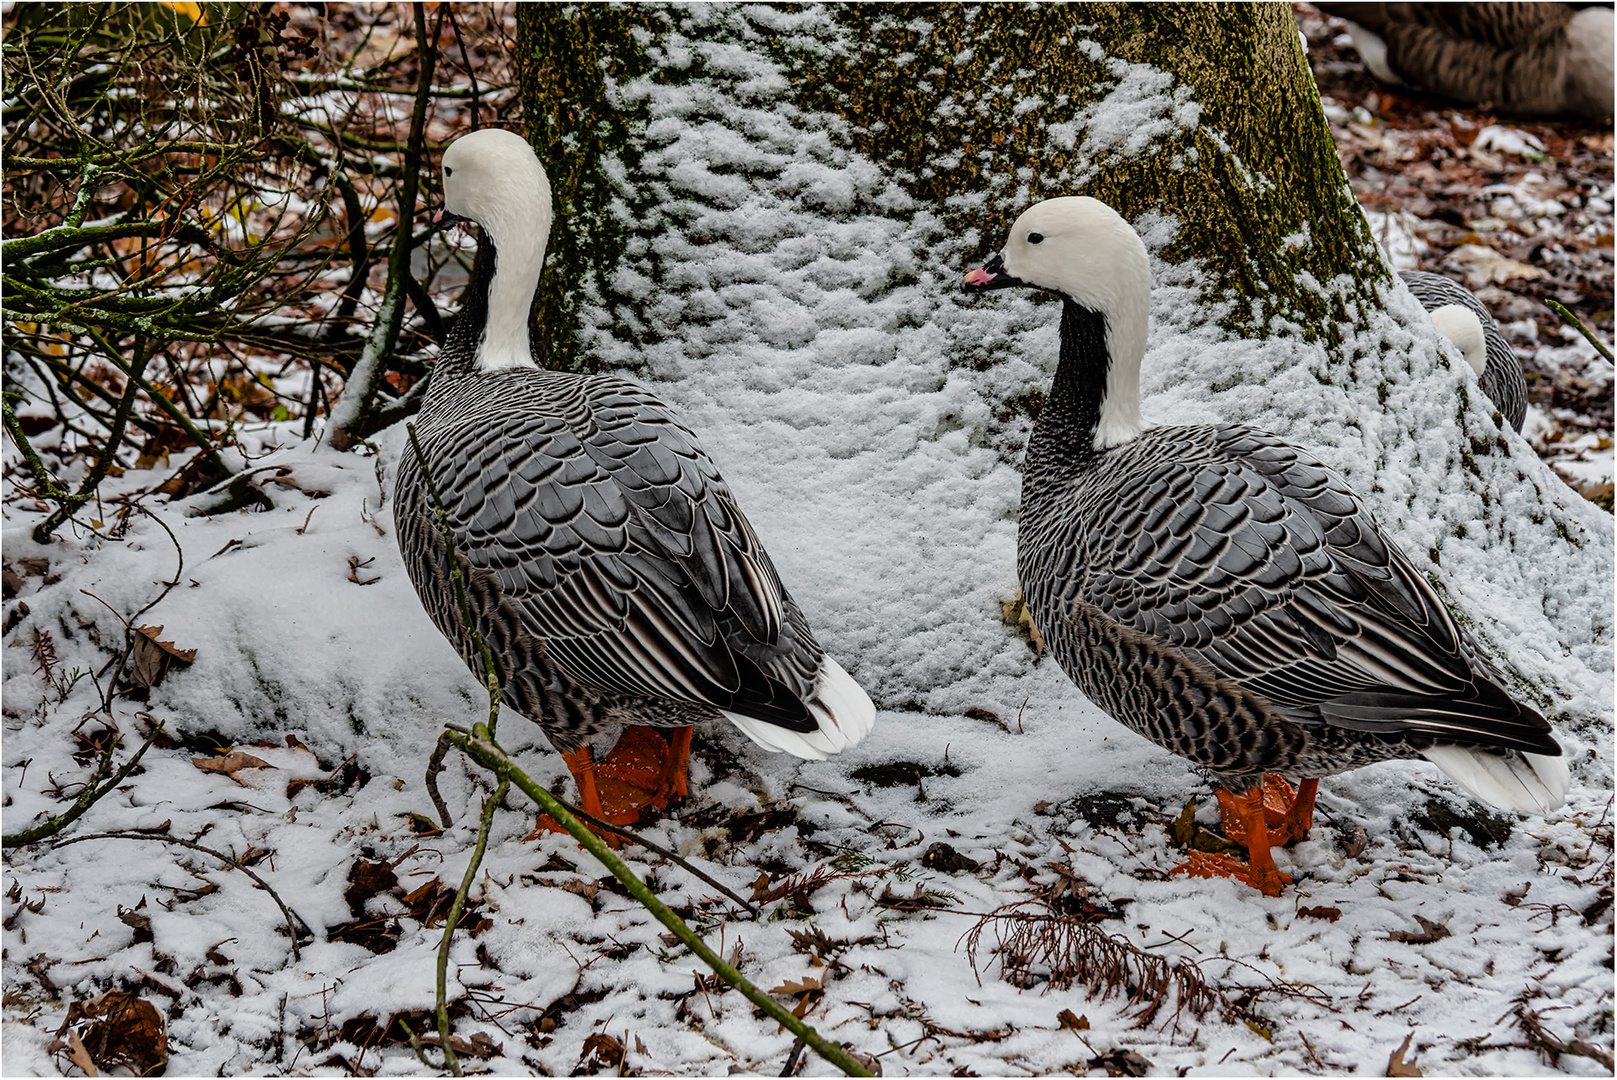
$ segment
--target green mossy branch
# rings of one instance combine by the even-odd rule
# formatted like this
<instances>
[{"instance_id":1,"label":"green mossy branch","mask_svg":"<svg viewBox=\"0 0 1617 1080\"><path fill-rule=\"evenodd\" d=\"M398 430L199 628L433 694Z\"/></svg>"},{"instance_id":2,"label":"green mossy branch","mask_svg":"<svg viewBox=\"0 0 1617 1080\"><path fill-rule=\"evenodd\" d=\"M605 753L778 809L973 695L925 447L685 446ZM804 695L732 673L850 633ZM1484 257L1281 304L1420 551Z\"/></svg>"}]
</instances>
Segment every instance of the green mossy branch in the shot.
<instances>
[{"instance_id":1,"label":"green mossy branch","mask_svg":"<svg viewBox=\"0 0 1617 1080\"><path fill-rule=\"evenodd\" d=\"M552 794L513 763L485 726L479 723L468 734L450 728L443 737L477 763L492 772L498 781L511 783L529 797L618 879L631 895L711 969L762 1011L801 1039L821 1057L851 1077L872 1075L839 1046L831 1043L739 973L708 946L640 880L602 840L568 812Z\"/></svg>"},{"instance_id":2,"label":"green mossy branch","mask_svg":"<svg viewBox=\"0 0 1617 1080\"><path fill-rule=\"evenodd\" d=\"M0 837L0 847L8 849L39 842L56 834L83 815L92 805L121 783L137 765L164 727L159 722L153 728L144 742L131 758L109 779L105 779L110 767L116 740L111 741L98 763L96 771L86 785L84 790L67 810L34 827Z\"/></svg>"}]
</instances>

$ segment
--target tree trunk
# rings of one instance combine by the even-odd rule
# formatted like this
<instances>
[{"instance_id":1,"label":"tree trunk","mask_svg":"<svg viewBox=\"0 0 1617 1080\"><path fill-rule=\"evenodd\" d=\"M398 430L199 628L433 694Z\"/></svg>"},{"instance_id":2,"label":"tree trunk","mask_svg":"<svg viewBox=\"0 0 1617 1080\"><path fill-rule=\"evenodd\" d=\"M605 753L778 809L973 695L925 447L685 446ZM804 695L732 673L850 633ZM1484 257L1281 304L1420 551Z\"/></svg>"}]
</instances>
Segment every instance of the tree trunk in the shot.
<instances>
[{"instance_id":1,"label":"tree trunk","mask_svg":"<svg viewBox=\"0 0 1617 1080\"><path fill-rule=\"evenodd\" d=\"M1501 421L1384 263L1341 168L1291 13L1285 5L1077 4L960 6L856 5L795 10L524 5L518 9L519 66L529 131L558 189L558 220L537 312L546 356L566 367L627 366L674 378L686 362L766 364L736 343L788 350L813 340L817 326L777 326L764 298L794 271L748 269L777 255L787 236L831 236L854 224L887 260L886 279L849 286L871 306L921 282L925 297L880 327L900 354L924 327L944 341L946 371L979 371L990 412L971 437L1013 461L1045 387L1008 374L1025 353L1019 334L1056 320L1049 309L1011 303L992 318L958 295L958 274L999 246L1008 222L1037 199L1089 193L1134 221L1154 256L1153 334L1142 383L1148 422L1246 421L1313 448L1347 475L1410 556L1429 573L1522 694L1554 713L1609 724L1611 651L1611 518L1572 494ZM755 287L749 316L736 281ZM735 252L714 264L717 245Z\"/></svg>"}]
</instances>

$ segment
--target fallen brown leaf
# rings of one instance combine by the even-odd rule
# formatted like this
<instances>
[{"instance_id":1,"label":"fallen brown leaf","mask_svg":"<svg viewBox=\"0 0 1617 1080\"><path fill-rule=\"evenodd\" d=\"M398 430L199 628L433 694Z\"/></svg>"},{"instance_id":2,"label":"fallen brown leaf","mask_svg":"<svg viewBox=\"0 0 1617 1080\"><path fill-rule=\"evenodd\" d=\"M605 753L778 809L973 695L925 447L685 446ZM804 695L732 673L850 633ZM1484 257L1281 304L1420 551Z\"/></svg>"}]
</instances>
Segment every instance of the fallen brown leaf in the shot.
<instances>
[{"instance_id":1,"label":"fallen brown leaf","mask_svg":"<svg viewBox=\"0 0 1617 1080\"><path fill-rule=\"evenodd\" d=\"M183 650L176 647L172 641L159 640L163 625L136 627L130 677L132 686L138 689L148 689L161 683L173 661L188 665L195 660L196 649Z\"/></svg>"},{"instance_id":2,"label":"fallen brown leaf","mask_svg":"<svg viewBox=\"0 0 1617 1080\"><path fill-rule=\"evenodd\" d=\"M69 1031L66 1038L69 1049L69 1057L73 1064L78 1067L89 1077L99 1077L100 1073L95 1066L91 1057L77 1033Z\"/></svg>"},{"instance_id":3,"label":"fallen brown leaf","mask_svg":"<svg viewBox=\"0 0 1617 1080\"><path fill-rule=\"evenodd\" d=\"M786 980L779 986L771 989L767 993L791 995L821 991L823 977L808 976L800 981Z\"/></svg>"},{"instance_id":4,"label":"fallen brown leaf","mask_svg":"<svg viewBox=\"0 0 1617 1080\"><path fill-rule=\"evenodd\" d=\"M574 1071L574 1075L599 1072L603 1069L616 1070L622 1063L625 1050L623 1043L612 1036L604 1033L593 1033L584 1040L583 1049L578 1063Z\"/></svg>"},{"instance_id":5,"label":"fallen brown leaf","mask_svg":"<svg viewBox=\"0 0 1617 1080\"><path fill-rule=\"evenodd\" d=\"M1152 1063L1137 1052L1130 1050L1114 1049L1092 1059L1087 1063L1089 1068L1103 1068L1109 1076L1142 1077L1148 1075L1152 1067Z\"/></svg>"},{"instance_id":6,"label":"fallen brown leaf","mask_svg":"<svg viewBox=\"0 0 1617 1080\"><path fill-rule=\"evenodd\" d=\"M390 864L382 862L373 862L363 859L357 859L349 871L344 897L352 916L357 919L363 916L369 900L380 894L390 894L400 886L396 875Z\"/></svg>"},{"instance_id":7,"label":"fallen brown leaf","mask_svg":"<svg viewBox=\"0 0 1617 1080\"><path fill-rule=\"evenodd\" d=\"M1333 923L1339 919L1342 913L1339 908L1322 906L1298 908L1297 914L1301 917L1322 920Z\"/></svg>"},{"instance_id":8,"label":"fallen brown leaf","mask_svg":"<svg viewBox=\"0 0 1617 1080\"><path fill-rule=\"evenodd\" d=\"M1413 1060L1406 1061L1404 1057L1405 1052L1409 1046L1413 1036L1411 1031L1405 1038L1399 1047L1390 1054L1386 1073L1387 1077L1420 1077L1424 1075Z\"/></svg>"},{"instance_id":9,"label":"fallen brown leaf","mask_svg":"<svg viewBox=\"0 0 1617 1080\"><path fill-rule=\"evenodd\" d=\"M1077 1031L1089 1030L1090 1026L1087 1016L1077 1016L1069 1009L1062 1009L1057 1016L1059 1028Z\"/></svg>"},{"instance_id":10,"label":"fallen brown leaf","mask_svg":"<svg viewBox=\"0 0 1617 1080\"><path fill-rule=\"evenodd\" d=\"M240 783L244 783L234 774L240 770L252 768L277 768L267 762L253 755L240 751L233 750L225 754L210 758L192 758L192 764L200 770L221 773Z\"/></svg>"},{"instance_id":11,"label":"fallen brown leaf","mask_svg":"<svg viewBox=\"0 0 1617 1080\"><path fill-rule=\"evenodd\" d=\"M1388 934L1386 940L1407 943L1431 943L1448 937L1451 933L1446 926L1427 919L1417 914L1413 916L1423 929L1419 932L1395 931Z\"/></svg>"},{"instance_id":12,"label":"fallen brown leaf","mask_svg":"<svg viewBox=\"0 0 1617 1080\"><path fill-rule=\"evenodd\" d=\"M119 991L110 991L93 1000L73 1002L52 1046L56 1049L71 1047L77 1039L96 1067L103 1072L121 1066L130 1068L138 1075L152 1075L168 1062L168 1045L163 1016L155 1006L133 994Z\"/></svg>"}]
</instances>

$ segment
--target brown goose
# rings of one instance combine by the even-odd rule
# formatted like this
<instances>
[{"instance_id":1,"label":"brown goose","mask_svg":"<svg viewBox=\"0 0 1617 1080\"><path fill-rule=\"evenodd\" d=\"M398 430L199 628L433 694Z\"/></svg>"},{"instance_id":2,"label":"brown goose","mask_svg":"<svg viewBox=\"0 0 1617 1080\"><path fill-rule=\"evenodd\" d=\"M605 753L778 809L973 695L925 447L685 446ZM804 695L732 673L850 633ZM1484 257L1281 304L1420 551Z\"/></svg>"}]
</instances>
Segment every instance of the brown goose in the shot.
<instances>
[{"instance_id":1,"label":"brown goose","mask_svg":"<svg viewBox=\"0 0 1617 1080\"><path fill-rule=\"evenodd\" d=\"M1346 2L1317 4L1320 10L1348 21L1350 33L1367 69L1382 83L1408 86L1466 103L1517 115L1605 120L1613 115L1613 13L1611 5L1545 2L1453 3Z\"/></svg>"},{"instance_id":2,"label":"brown goose","mask_svg":"<svg viewBox=\"0 0 1617 1080\"><path fill-rule=\"evenodd\" d=\"M1063 300L1060 364L1025 454L1017 567L1029 611L1057 661L1089 699L1138 733L1208 769L1221 782L1227 834L1248 844L1250 863L1196 853L1180 870L1199 875L1231 874L1274 896L1289 879L1275 867L1269 848L1308 835L1318 777L1390 759L1425 757L1483 801L1529 813L1546 813L1564 800L1568 771L1546 720L1509 696L1422 575L1401 554L1345 482L1306 450L1259 430L1232 424L1144 428L1139 412L1139 372L1146 345L1151 281L1146 247L1122 216L1093 198L1067 196L1038 203L1017 219L1001 252L964 278L967 292L1025 286L1055 293ZM1306 777L1294 794L1277 772Z\"/></svg>"}]
</instances>

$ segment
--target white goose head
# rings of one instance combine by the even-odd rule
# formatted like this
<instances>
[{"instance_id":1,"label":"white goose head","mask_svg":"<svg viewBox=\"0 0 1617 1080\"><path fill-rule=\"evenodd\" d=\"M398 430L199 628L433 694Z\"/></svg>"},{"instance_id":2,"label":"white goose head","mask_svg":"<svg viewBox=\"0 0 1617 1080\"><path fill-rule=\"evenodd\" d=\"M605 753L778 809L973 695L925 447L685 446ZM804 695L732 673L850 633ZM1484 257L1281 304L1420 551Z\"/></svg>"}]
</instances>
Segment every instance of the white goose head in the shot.
<instances>
[{"instance_id":1,"label":"white goose head","mask_svg":"<svg viewBox=\"0 0 1617 1080\"><path fill-rule=\"evenodd\" d=\"M1054 292L1080 307L1100 314L1104 318L1107 354L1106 381L1094 441L1096 450L1132 440L1142 427L1139 409L1139 371L1147 340L1151 282L1149 259L1143 242L1125 219L1106 204L1084 195L1050 199L1032 206L1017 219L1001 252L966 275L964 285L968 292L1010 287L1030 287Z\"/></svg>"},{"instance_id":2,"label":"white goose head","mask_svg":"<svg viewBox=\"0 0 1617 1080\"><path fill-rule=\"evenodd\" d=\"M553 216L550 185L537 156L525 139L513 132L490 128L471 132L452 143L442 156L444 208L438 219L442 225L468 220L480 225L496 253L494 273L487 295L487 323L478 349L477 367L484 372L514 367L534 367L528 331L529 314L542 267Z\"/></svg>"},{"instance_id":3,"label":"white goose head","mask_svg":"<svg viewBox=\"0 0 1617 1080\"><path fill-rule=\"evenodd\" d=\"M1430 311L1429 316L1437 330L1460 350L1467 363L1479 377L1484 373L1486 362L1486 340L1483 326L1474 311L1462 304L1455 303L1442 306Z\"/></svg>"}]
</instances>

